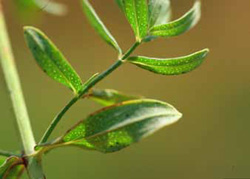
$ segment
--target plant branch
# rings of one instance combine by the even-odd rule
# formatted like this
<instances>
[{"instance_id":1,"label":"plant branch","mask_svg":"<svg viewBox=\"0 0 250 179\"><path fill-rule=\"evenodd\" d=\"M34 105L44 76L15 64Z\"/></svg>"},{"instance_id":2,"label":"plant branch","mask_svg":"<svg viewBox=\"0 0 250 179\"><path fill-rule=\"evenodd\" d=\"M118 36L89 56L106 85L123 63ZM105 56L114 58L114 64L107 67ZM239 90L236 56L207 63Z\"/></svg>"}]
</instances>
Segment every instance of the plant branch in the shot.
<instances>
[{"instance_id":1,"label":"plant branch","mask_svg":"<svg viewBox=\"0 0 250 179\"><path fill-rule=\"evenodd\" d=\"M97 76L87 84L84 84L82 90L78 96L71 99L69 103L61 110L51 123L39 143L40 144L46 143L59 122L60 122L65 113L84 95L85 94L94 86L99 82L106 77L123 64L123 63L131 54L140 44L139 42L136 42L125 54L112 65L106 70Z\"/></svg>"},{"instance_id":2,"label":"plant branch","mask_svg":"<svg viewBox=\"0 0 250 179\"><path fill-rule=\"evenodd\" d=\"M0 63L2 67L5 78L14 109L15 115L19 130L22 142L24 149L25 155L28 155L34 153L34 146L36 145L29 118L21 86L19 77L14 59L14 57L8 35L1 3L2 1L0 0ZM39 162L34 158L29 158L29 164L28 171L30 175L30 178L35 179L40 179L44 178L43 174L42 169Z\"/></svg>"},{"instance_id":3,"label":"plant branch","mask_svg":"<svg viewBox=\"0 0 250 179\"><path fill-rule=\"evenodd\" d=\"M74 98L70 100L68 104L57 114L54 120L53 120L44 134L40 142L38 143L41 144L47 142L47 141L52 133L56 126L64 115L71 107L73 105L77 102L79 98L78 97L74 97Z\"/></svg>"},{"instance_id":4,"label":"plant branch","mask_svg":"<svg viewBox=\"0 0 250 179\"><path fill-rule=\"evenodd\" d=\"M22 155L18 155L18 154L7 151L0 150L0 155L3 156L8 157L12 156L16 156L20 157Z\"/></svg>"}]
</instances>

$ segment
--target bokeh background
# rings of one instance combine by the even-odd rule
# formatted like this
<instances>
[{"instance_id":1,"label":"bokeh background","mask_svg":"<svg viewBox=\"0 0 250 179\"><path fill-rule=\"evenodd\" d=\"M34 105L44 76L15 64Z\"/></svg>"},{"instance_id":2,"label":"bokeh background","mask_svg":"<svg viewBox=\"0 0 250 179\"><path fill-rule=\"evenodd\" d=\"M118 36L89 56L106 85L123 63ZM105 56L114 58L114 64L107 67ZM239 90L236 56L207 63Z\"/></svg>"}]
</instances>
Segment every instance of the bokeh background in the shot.
<instances>
[{"instance_id":1,"label":"bokeh background","mask_svg":"<svg viewBox=\"0 0 250 179\"><path fill-rule=\"evenodd\" d=\"M184 115L180 122L164 129L147 139L124 150L112 154L84 151L77 148L66 148L53 151L43 159L44 167L48 179L119 179L202 179L245 178L250 177L250 122L249 118L250 96L250 79L249 75L250 57L250 25L249 21L250 11L250 0L203 0L202 13L202 20L194 29L185 34L178 37L167 39L159 39L140 47L135 54L157 57L172 57L190 54L192 52L208 47L211 51L209 56L203 65L191 73L179 76L160 76L127 64L115 72L99 84L98 88L113 88L127 93L144 95L150 98L160 99L176 106ZM58 17L46 14L39 10L32 15L37 19L23 20L17 12L14 3L9 0L4 0L5 13L16 59L35 135L38 141L52 119L71 97L71 92L59 84L50 79L39 69L25 45L22 27L26 25L32 25L40 28L55 42L79 73L83 80L87 79L93 74L105 69L116 60L116 52L102 41L85 19L78 1L68 0L58 0L67 5L69 12L65 17ZM129 25L117 6L112 0L92 0L93 4L102 19L124 49L128 49L134 40L133 34ZM3 75L0 72L0 135L0 145L2 149L17 151L21 146L10 101L5 86ZM77 121L100 107L90 101L80 101L67 114L54 133L53 138L58 137ZM172 0L173 18L181 16L192 6L193 0Z\"/></svg>"}]
</instances>

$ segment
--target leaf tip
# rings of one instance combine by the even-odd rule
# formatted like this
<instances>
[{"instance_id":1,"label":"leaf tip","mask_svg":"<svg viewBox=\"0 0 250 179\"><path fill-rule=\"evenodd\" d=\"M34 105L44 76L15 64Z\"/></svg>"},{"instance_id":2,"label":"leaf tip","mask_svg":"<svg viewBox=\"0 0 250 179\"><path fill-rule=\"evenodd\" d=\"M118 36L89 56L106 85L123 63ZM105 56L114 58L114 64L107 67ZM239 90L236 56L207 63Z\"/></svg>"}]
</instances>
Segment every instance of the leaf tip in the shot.
<instances>
[{"instance_id":1,"label":"leaf tip","mask_svg":"<svg viewBox=\"0 0 250 179\"><path fill-rule=\"evenodd\" d=\"M179 121L183 116L183 114L177 110L177 114L178 118L177 121Z\"/></svg>"},{"instance_id":2,"label":"leaf tip","mask_svg":"<svg viewBox=\"0 0 250 179\"><path fill-rule=\"evenodd\" d=\"M24 32L27 32L34 27L31 26L24 26L23 29Z\"/></svg>"},{"instance_id":3,"label":"leaf tip","mask_svg":"<svg viewBox=\"0 0 250 179\"><path fill-rule=\"evenodd\" d=\"M174 114L175 113L174 115L175 117L171 124L173 124L179 121L183 116L184 115L173 106L171 107L175 110ZM168 105L169 105L169 104L168 103ZM171 105L170 104L170 106L171 106Z\"/></svg>"},{"instance_id":4,"label":"leaf tip","mask_svg":"<svg viewBox=\"0 0 250 179\"><path fill-rule=\"evenodd\" d=\"M208 48L206 48L201 51L204 55L204 58L207 56L210 51Z\"/></svg>"},{"instance_id":5,"label":"leaf tip","mask_svg":"<svg viewBox=\"0 0 250 179\"><path fill-rule=\"evenodd\" d=\"M196 7L201 6L201 0L196 0L195 2L195 6L198 6Z\"/></svg>"},{"instance_id":6,"label":"leaf tip","mask_svg":"<svg viewBox=\"0 0 250 179\"><path fill-rule=\"evenodd\" d=\"M205 48L204 51L206 51L208 54L210 51L210 49L209 48Z\"/></svg>"},{"instance_id":7,"label":"leaf tip","mask_svg":"<svg viewBox=\"0 0 250 179\"><path fill-rule=\"evenodd\" d=\"M25 35L32 33L34 31L40 32L40 30L32 26L24 26L23 28L24 34L27 34Z\"/></svg>"},{"instance_id":8,"label":"leaf tip","mask_svg":"<svg viewBox=\"0 0 250 179\"><path fill-rule=\"evenodd\" d=\"M195 9L197 13L201 15L201 1L200 0L196 0L194 4L194 9Z\"/></svg>"}]
</instances>

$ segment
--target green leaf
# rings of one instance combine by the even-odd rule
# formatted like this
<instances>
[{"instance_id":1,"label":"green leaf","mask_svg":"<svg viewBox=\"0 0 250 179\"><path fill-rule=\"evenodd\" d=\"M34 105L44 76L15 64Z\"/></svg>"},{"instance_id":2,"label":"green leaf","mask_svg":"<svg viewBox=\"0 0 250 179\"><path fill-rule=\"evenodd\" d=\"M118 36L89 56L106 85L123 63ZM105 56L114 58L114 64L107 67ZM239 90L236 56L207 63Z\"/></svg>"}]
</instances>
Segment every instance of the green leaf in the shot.
<instances>
[{"instance_id":1,"label":"green leaf","mask_svg":"<svg viewBox=\"0 0 250 179\"><path fill-rule=\"evenodd\" d=\"M123 6L122 8L128 20L132 27L137 39L139 42L145 37L148 35L148 5L147 0L121 0L123 1L118 1L118 5L119 4Z\"/></svg>"},{"instance_id":2,"label":"green leaf","mask_svg":"<svg viewBox=\"0 0 250 179\"><path fill-rule=\"evenodd\" d=\"M182 115L172 106L166 103L155 100L144 99L140 100L133 100L124 102L108 107L102 109L89 116L84 120L79 123L67 132L58 142L59 145L71 145L81 147L87 149L100 151L105 153L118 151L150 135L163 127L167 126L174 123L180 119Z\"/></svg>"},{"instance_id":3,"label":"green leaf","mask_svg":"<svg viewBox=\"0 0 250 179\"><path fill-rule=\"evenodd\" d=\"M153 58L139 56L137 57L130 57L128 60L129 62L138 66L142 68L158 74L167 75L176 75L186 73L193 70L199 66L200 66L202 62L203 62L209 51L208 49L205 49L187 56L180 57L176 58L169 58L165 59Z\"/></svg>"},{"instance_id":4,"label":"green leaf","mask_svg":"<svg viewBox=\"0 0 250 179\"><path fill-rule=\"evenodd\" d=\"M20 12L26 14L28 13L29 14L36 12L40 9L47 12L48 13L56 15L65 15L67 11L67 9L65 5L49 0L15 0L15 1ZM29 13L30 12L32 13Z\"/></svg>"},{"instance_id":5,"label":"green leaf","mask_svg":"<svg viewBox=\"0 0 250 179\"><path fill-rule=\"evenodd\" d=\"M53 43L49 40L47 36L38 29L37 29L33 27L25 27L25 35L27 43L35 59L44 72L53 79L63 84L68 87L72 90L77 94L82 88L82 84L81 79L62 54Z\"/></svg>"},{"instance_id":6,"label":"green leaf","mask_svg":"<svg viewBox=\"0 0 250 179\"><path fill-rule=\"evenodd\" d=\"M102 89L104 90L97 89L93 89L93 91L92 89L88 95L87 93L87 97L105 106L108 106L116 104L122 102L130 100L139 99L143 98L141 96L137 96L127 95L125 94L112 89Z\"/></svg>"},{"instance_id":7,"label":"green leaf","mask_svg":"<svg viewBox=\"0 0 250 179\"><path fill-rule=\"evenodd\" d=\"M165 23L169 22L169 21L171 17L171 11L170 0L149 0L149 28L153 27L153 26L165 24Z\"/></svg>"},{"instance_id":8,"label":"green leaf","mask_svg":"<svg viewBox=\"0 0 250 179\"><path fill-rule=\"evenodd\" d=\"M83 9L89 21L94 28L98 33L107 43L113 47L121 54L122 54L122 51L118 44L107 28L105 26L101 20L96 13L94 9L91 5L88 0L82 0L83 2Z\"/></svg>"},{"instance_id":9,"label":"green leaf","mask_svg":"<svg viewBox=\"0 0 250 179\"><path fill-rule=\"evenodd\" d=\"M4 161L0 167L0 178L3 179L18 179L22 175L24 168L22 159L17 157L10 157Z\"/></svg>"},{"instance_id":10,"label":"green leaf","mask_svg":"<svg viewBox=\"0 0 250 179\"><path fill-rule=\"evenodd\" d=\"M201 5L200 1L196 1L192 9L183 16L177 20L174 21L166 24L158 25L155 26L150 29L150 34L154 36L167 37L177 36L187 31L197 24L201 16Z\"/></svg>"}]
</instances>

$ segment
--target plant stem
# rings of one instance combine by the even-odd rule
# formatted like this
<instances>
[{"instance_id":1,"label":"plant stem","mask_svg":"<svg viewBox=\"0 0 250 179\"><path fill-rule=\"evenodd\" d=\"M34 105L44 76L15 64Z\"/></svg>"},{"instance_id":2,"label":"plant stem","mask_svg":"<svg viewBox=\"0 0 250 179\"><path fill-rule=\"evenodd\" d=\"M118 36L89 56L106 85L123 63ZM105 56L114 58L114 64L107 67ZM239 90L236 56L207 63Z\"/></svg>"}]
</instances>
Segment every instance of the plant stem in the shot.
<instances>
[{"instance_id":1,"label":"plant stem","mask_svg":"<svg viewBox=\"0 0 250 179\"><path fill-rule=\"evenodd\" d=\"M34 146L36 145L29 118L21 86L13 55L12 50L8 36L7 30L2 9L2 5L0 0L0 63L2 67L5 78L9 92L12 102L16 118L22 142L24 149L26 155L32 154L34 151ZM36 177L32 177L30 178L39 179L44 178L42 173L42 169L36 166L35 170L30 170L29 172L31 176L38 176ZM37 165L39 162L31 162L33 163ZM28 164L32 165L31 163Z\"/></svg>"},{"instance_id":2,"label":"plant stem","mask_svg":"<svg viewBox=\"0 0 250 179\"><path fill-rule=\"evenodd\" d=\"M8 157L12 156L16 156L20 157L22 155L18 155L18 154L7 151L0 150L0 155L3 156Z\"/></svg>"},{"instance_id":3,"label":"plant stem","mask_svg":"<svg viewBox=\"0 0 250 179\"><path fill-rule=\"evenodd\" d=\"M18 74L14 60L14 57L12 52L10 43L8 37L3 14L0 8L0 60L5 77L8 88L10 94L14 109L19 129L25 152L29 154L33 152L33 148L35 144L35 142L32 131L31 126L29 121L29 117L27 111L22 91Z\"/></svg>"},{"instance_id":4,"label":"plant stem","mask_svg":"<svg viewBox=\"0 0 250 179\"><path fill-rule=\"evenodd\" d=\"M51 123L43 136L39 144L46 143L59 122L60 122L65 113L84 95L85 94L94 86L99 82L106 77L123 64L123 63L131 54L140 44L139 42L136 42L124 55L106 70L97 76L90 82L86 85L83 85L83 88L79 95L70 100L70 101L58 114Z\"/></svg>"},{"instance_id":5,"label":"plant stem","mask_svg":"<svg viewBox=\"0 0 250 179\"><path fill-rule=\"evenodd\" d=\"M70 107L78 101L78 97L74 97L73 99L69 101L69 102L57 115L54 120L53 120L44 134L39 144L47 142L48 139L52 133L56 126L59 122L60 120L64 115L70 108Z\"/></svg>"}]
</instances>

